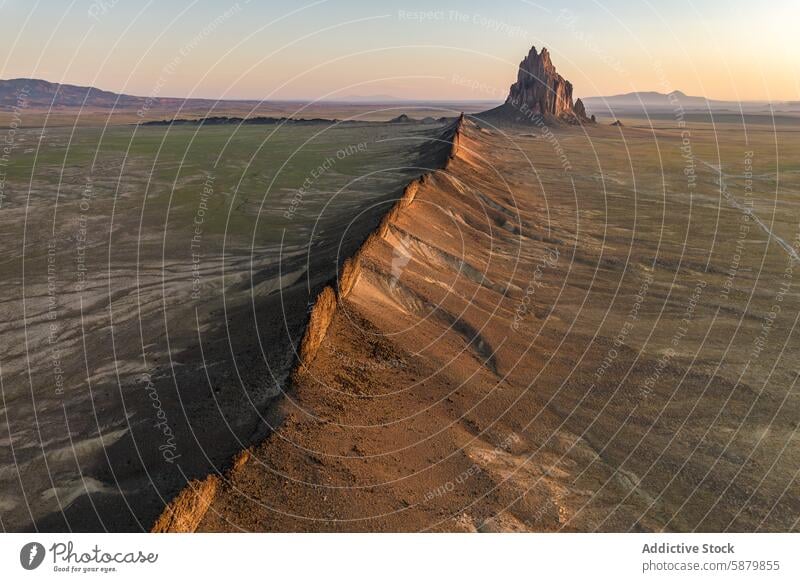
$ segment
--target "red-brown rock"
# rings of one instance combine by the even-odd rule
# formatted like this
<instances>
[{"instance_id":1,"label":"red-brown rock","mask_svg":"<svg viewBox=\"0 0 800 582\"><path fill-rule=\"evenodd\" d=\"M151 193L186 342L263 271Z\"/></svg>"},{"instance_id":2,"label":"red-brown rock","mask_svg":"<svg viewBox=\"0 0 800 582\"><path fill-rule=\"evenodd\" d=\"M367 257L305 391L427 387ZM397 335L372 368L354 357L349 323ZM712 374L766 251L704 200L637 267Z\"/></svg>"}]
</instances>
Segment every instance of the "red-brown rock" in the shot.
<instances>
[{"instance_id":1,"label":"red-brown rock","mask_svg":"<svg viewBox=\"0 0 800 582\"><path fill-rule=\"evenodd\" d=\"M579 100L573 104L572 93L572 84L557 73L547 49L543 48L540 53L533 46L528 54L519 65L517 80L511 87L505 103L499 107L480 114L476 117L489 120L500 120L517 122L562 121L572 123L589 121L583 103Z\"/></svg>"}]
</instances>

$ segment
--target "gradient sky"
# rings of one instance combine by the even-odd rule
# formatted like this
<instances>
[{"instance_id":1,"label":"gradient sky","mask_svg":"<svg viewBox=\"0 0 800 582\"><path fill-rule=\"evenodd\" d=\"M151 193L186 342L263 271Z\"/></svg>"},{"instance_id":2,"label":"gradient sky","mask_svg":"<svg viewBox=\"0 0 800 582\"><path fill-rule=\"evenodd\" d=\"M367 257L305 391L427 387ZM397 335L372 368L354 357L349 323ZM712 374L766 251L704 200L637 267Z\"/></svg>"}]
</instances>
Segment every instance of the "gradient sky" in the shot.
<instances>
[{"instance_id":1,"label":"gradient sky","mask_svg":"<svg viewBox=\"0 0 800 582\"><path fill-rule=\"evenodd\" d=\"M548 47L559 72L573 83L575 96L608 95L640 90L674 91L720 99L800 100L800 0L780 0L759 6L751 0L596 1L506 0L483 1L225 0L0 0L0 78L31 77L96 87L138 95L223 98L308 99L382 94L405 98L502 100L516 75L516 66L532 45Z\"/></svg>"}]
</instances>

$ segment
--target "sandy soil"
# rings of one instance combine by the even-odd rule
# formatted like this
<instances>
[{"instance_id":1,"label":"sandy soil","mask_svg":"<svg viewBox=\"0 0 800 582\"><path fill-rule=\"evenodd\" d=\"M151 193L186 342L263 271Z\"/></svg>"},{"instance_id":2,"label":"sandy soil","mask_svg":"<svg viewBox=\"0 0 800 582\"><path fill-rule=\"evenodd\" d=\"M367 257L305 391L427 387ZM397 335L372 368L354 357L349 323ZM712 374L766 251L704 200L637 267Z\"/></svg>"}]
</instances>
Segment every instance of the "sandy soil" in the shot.
<instances>
[{"instance_id":1,"label":"sandy soil","mask_svg":"<svg viewBox=\"0 0 800 582\"><path fill-rule=\"evenodd\" d=\"M279 405L280 427L205 492L189 528L201 531L584 531L797 530L800 511L797 380L795 327L800 299L794 283L795 257L740 210L747 203L775 235L797 248L796 220L778 208L798 208L798 172L791 162L779 164L775 152L789 158L799 150L794 133L732 126L690 132L689 148L676 127L481 129L467 122L453 160L422 182L412 202L396 212L361 250L355 270L347 272L347 288L320 300L321 342L296 371L290 389ZM694 157L725 168L724 179Z\"/></svg>"}]
</instances>

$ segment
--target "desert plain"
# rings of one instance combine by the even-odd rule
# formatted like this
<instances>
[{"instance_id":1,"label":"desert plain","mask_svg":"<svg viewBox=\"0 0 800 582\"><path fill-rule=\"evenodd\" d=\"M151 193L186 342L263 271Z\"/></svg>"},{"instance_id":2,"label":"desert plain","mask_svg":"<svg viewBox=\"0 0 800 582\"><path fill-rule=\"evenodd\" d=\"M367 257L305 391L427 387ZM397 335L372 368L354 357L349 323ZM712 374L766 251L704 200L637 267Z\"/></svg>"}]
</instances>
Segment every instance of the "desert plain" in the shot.
<instances>
[{"instance_id":1,"label":"desert plain","mask_svg":"<svg viewBox=\"0 0 800 582\"><path fill-rule=\"evenodd\" d=\"M6 530L109 531L796 531L799 517L796 281L800 248L800 118L762 115L622 116L620 126L598 117L597 123L508 126L445 107L426 109L427 123L414 122L414 110L360 115L375 108L354 105L329 117L349 120L264 124L143 126L126 117L106 125L60 122L39 128L39 120L15 131L12 153L4 166L0 233L3 428L1 525ZM407 112L413 119L394 123L385 120Z\"/></svg>"}]
</instances>

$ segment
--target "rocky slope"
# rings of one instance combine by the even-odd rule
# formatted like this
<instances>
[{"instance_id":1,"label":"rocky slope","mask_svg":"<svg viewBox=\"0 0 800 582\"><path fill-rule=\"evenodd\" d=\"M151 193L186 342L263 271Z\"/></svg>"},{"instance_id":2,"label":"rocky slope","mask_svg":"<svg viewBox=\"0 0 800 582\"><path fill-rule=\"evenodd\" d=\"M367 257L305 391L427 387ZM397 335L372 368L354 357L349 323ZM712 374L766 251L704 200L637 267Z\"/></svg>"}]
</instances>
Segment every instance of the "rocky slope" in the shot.
<instances>
[{"instance_id":1,"label":"rocky slope","mask_svg":"<svg viewBox=\"0 0 800 582\"><path fill-rule=\"evenodd\" d=\"M301 360L280 411L280 426L228 474L190 485L159 521L159 531L507 531L585 528L585 523L566 525L571 515L596 492L572 487L568 482L570 464L577 460L597 463L593 476L613 472L580 435L580 426L566 427L560 409L547 405L548 390L530 389L548 356L557 350L558 338L542 332L551 306L558 298L572 243L542 221L549 211L541 193L531 187L529 170L520 172L520 157L496 154L505 150L505 140L462 118L451 137L451 154L442 170L429 172L411 184L375 232L341 271L338 286L325 289L317 301L301 349ZM541 170L557 175L557 159L539 159ZM623 498L625 492L614 484L600 498ZM547 384L556 388L564 369L556 365ZM600 522L595 511L585 514L590 523ZM568 463L559 461L566 447L571 450Z\"/></svg>"},{"instance_id":2,"label":"rocky slope","mask_svg":"<svg viewBox=\"0 0 800 582\"><path fill-rule=\"evenodd\" d=\"M386 237L389 228L400 212L409 206L422 186L431 183L431 174L427 173L407 185L399 199L381 221L378 227L353 256L345 260L335 284L325 287L317 297L299 348L298 362L293 381L296 386L302 384L305 372L309 369L326 337L333 322L339 317L339 310L345 299L360 278L366 255ZM197 529L213 501L225 491L224 483L230 481L251 458L251 451L245 450L238 455L225 475L212 474L203 479L192 480L186 486L163 511L151 529L156 533L192 532ZM418 167L446 168L457 152L462 129L465 123L463 115L454 123L445 129L439 137L424 143L420 148ZM284 415L278 410L275 418L280 418ZM274 434L273 438L283 438Z\"/></svg>"},{"instance_id":3,"label":"rocky slope","mask_svg":"<svg viewBox=\"0 0 800 582\"><path fill-rule=\"evenodd\" d=\"M290 390L285 395L274 432L223 476L193 485L159 522L161 531L743 531L796 529L800 506L795 476L800 459L784 438L796 428L796 405L784 407L788 379L771 392L714 371L714 359L729 352L723 341L742 323L733 317L713 334L727 256L704 268L713 229L693 226L699 212L714 220L718 206L687 212L680 183L667 193L669 205L631 202L637 194L623 172L629 164L633 183L651 183L661 171L683 178L680 148L680 134L662 134L657 145L648 131L625 130L630 159L623 156L618 127L554 127L550 141L526 130L490 131L464 119L443 142L452 144L446 164L415 181L315 305ZM587 132L602 159L607 195L603 197L594 155L586 155ZM734 358L744 362L753 342L750 335L738 344ZM781 273L786 258L778 255L773 273Z\"/></svg>"}]
</instances>

